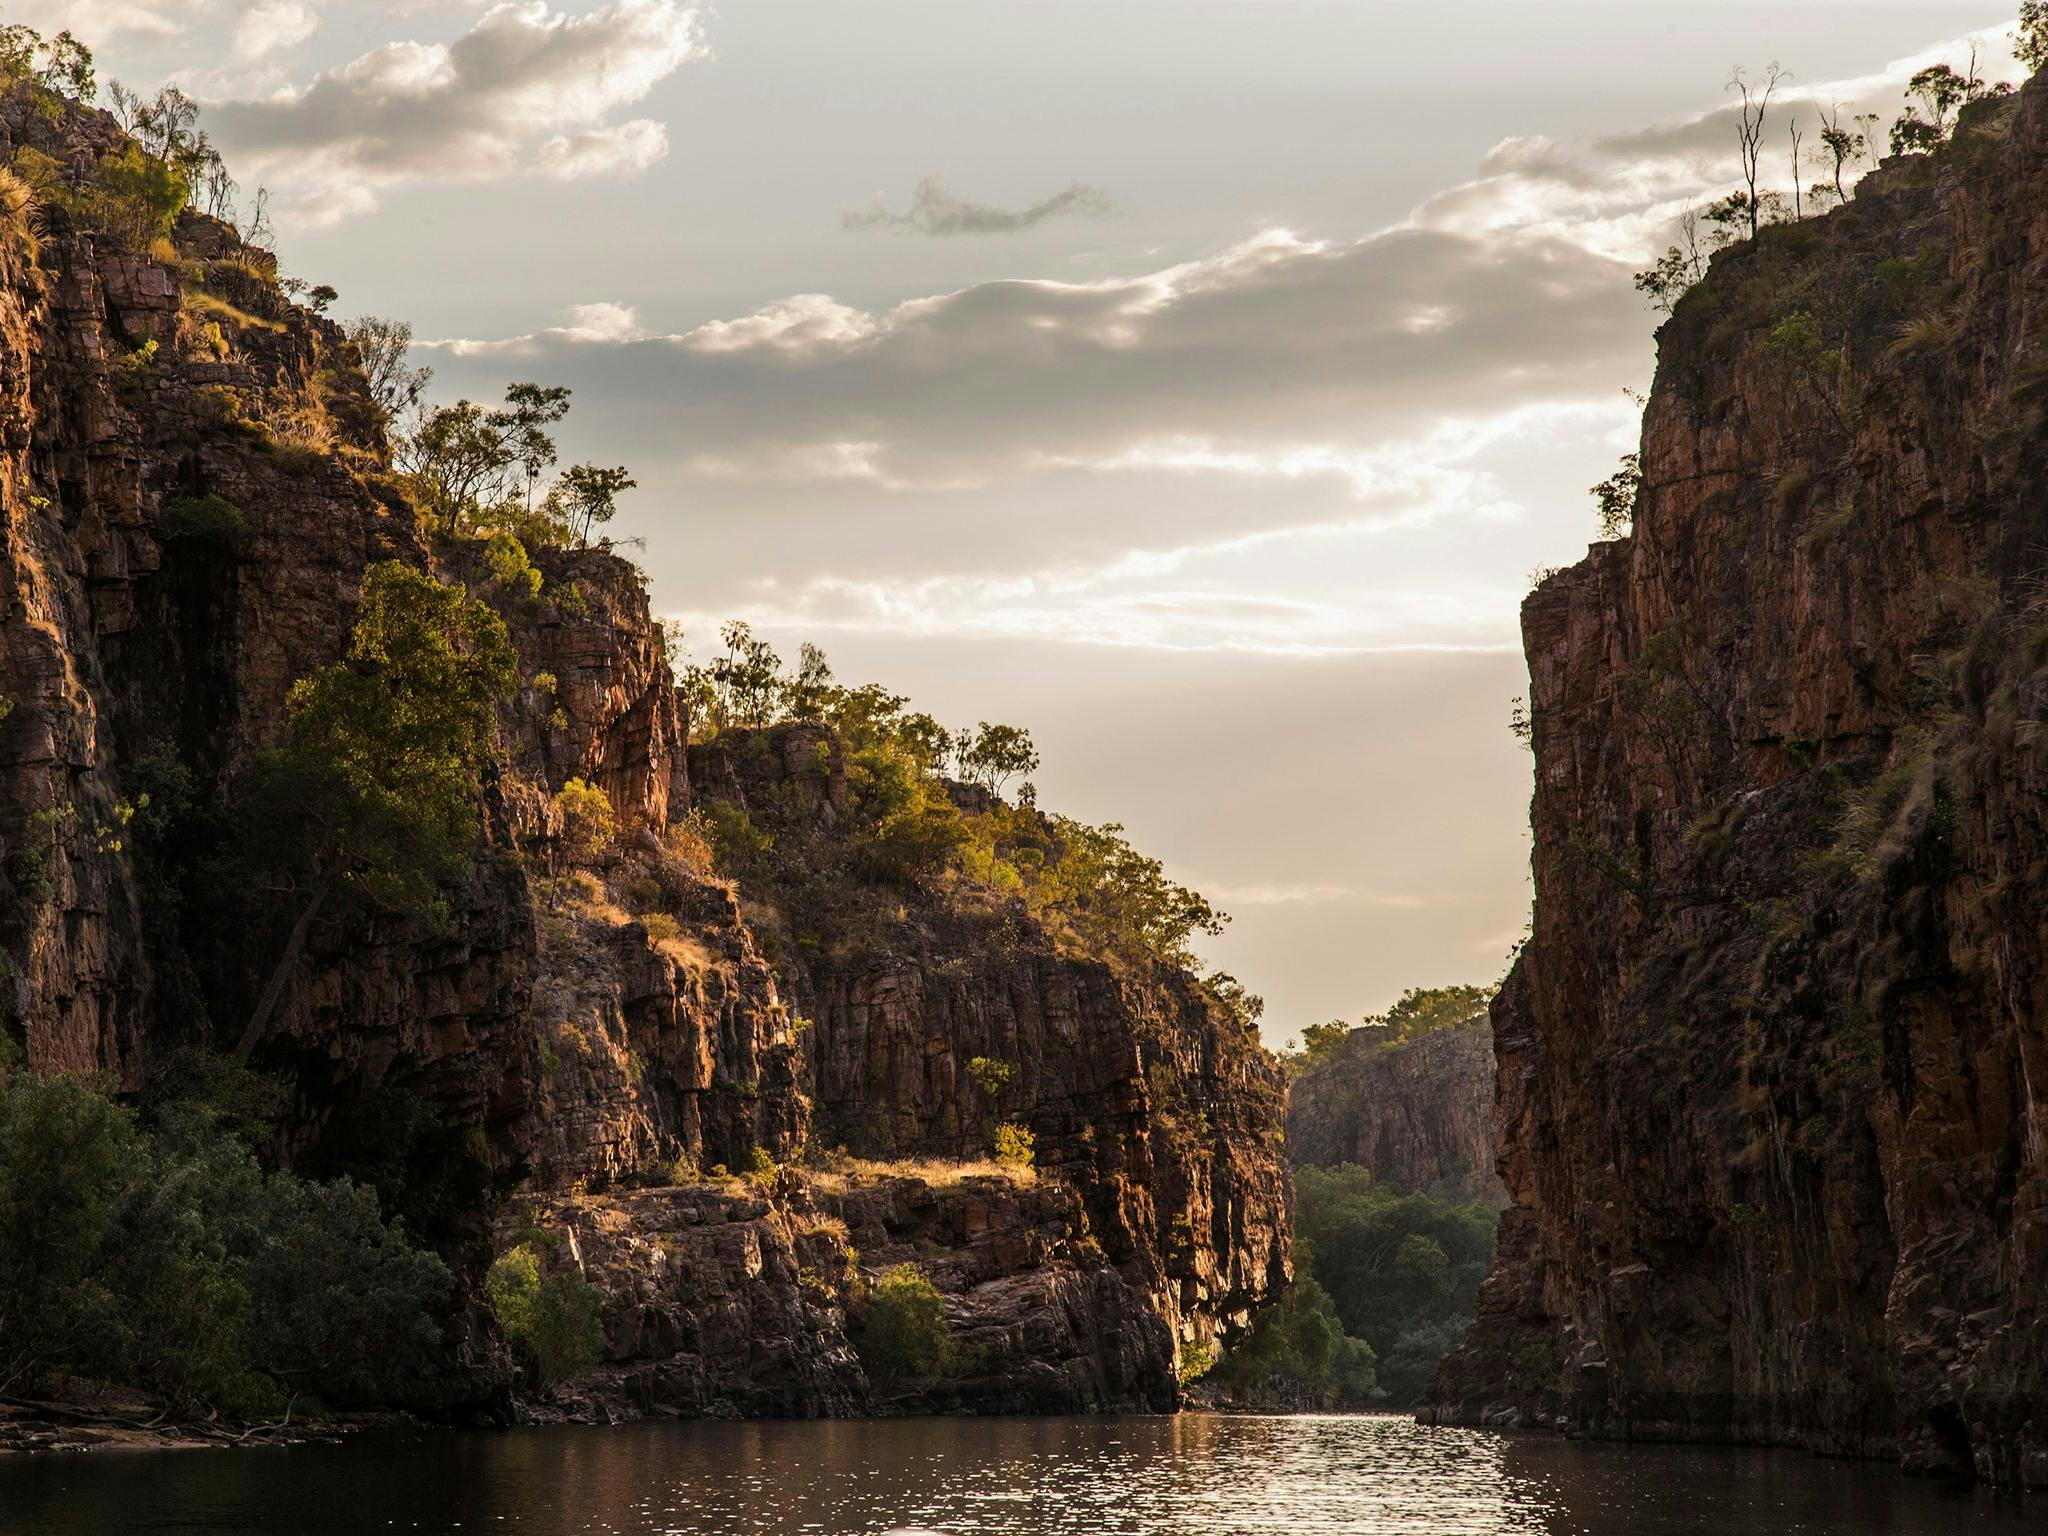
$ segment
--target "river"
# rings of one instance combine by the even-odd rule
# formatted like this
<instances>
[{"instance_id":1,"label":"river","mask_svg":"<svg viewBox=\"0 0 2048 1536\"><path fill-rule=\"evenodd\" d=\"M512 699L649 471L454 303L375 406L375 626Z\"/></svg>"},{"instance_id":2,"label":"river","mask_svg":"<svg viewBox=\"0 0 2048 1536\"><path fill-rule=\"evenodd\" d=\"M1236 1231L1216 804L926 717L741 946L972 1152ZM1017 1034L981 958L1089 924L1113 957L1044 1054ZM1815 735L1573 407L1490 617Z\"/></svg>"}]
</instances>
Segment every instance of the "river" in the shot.
<instances>
[{"instance_id":1,"label":"river","mask_svg":"<svg viewBox=\"0 0 2048 1536\"><path fill-rule=\"evenodd\" d=\"M938 1532L997 1536L1325 1536L1495 1536L1660 1536L1660 1532L1753 1536L1945 1536L1956 1531L2041 1530L2048 1503L1903 1476L1885 1465L1836 1463L1793 1452L1572 1443L1546 1434L1427 1429L1396 1416L1239 1417L1191 1414L1174 1418L1004 1419L646 1424L368 1437L346 1443L263 1449L107 1453L0 1461L0 1530L10 1535L321 1536L378 1532L669 1533L709 1536L840 1536Z\"/></svg>"}]
</instances>

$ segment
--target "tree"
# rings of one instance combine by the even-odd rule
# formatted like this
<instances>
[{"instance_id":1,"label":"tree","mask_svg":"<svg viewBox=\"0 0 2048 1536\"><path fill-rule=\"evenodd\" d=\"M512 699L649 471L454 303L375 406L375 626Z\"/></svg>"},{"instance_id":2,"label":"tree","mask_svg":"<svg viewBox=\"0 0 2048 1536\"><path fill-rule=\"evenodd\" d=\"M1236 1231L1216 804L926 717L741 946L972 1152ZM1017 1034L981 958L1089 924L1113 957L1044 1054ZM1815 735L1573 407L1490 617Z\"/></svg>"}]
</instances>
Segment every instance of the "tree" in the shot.
<instances>
[{"instance_id":1,"label":"tree","mask_svg":"<svg viewBox=\"0 0 2048 1536\"><path fill-rule=\"evenodd\" d=\"M617 837L618 823L612 802L606 790L573 776L552 799L562 819L562 842L571 859L577 862L588 862L601 853Z\"/></svg>"},{"instance_id":2,"label":"tree","mask_svg":"<svg viewBox=\"0 0 2048 1536\"><path fill-rule=\"evenodd\" d=\"M1740 168L1744 182L1749 238L1757 235L1762 204L1758 192L1759 169L1768 110L1779 84L1791 77L1774 62L1767 66L1760 80L1751 81L1740 67L1732 71L1727 88L1740 94L1737 124Z\"/></svg>"},{"instance_id":3,"label":"tree","mask_svg":"<svg viewBox=\"0 0 2048 1536\"><path fill-rule=\"evenodd\" d=\"M758 728L768 723L780 690L781 660L767 642L754 636L747 622L733 619L721 627L720 636L727 649L724 657L714 659L708 670L721 723L739 723Z\"/></svg>"},{"instance_id":4,"label":"tree","mask_svg":"<svg viewBox=\"0 0 2048 1536\"><path fill-rule=\"evenodd\" d=\"M38 32L23 24L0 25L0 77L15 81L29 81L54 94L65 96L81 104L89 104L97 91L93 53L67 29L47 40Z\"/></svg>"},{"instance_id":5,"label":"tree","mask_svg":"<svg viewBox=\"0 0 2048 1536\"><path fill-rule=\"evenodd\" d=\"M13 1072L0 1077L0 1392L60 1369L142 1388L176 1409L270 1410L286 1390L311 1390L332 1403L409 1401L433 1370L453 1281L438 1259L411 1246L397 1224L382 1217L375 1194L344 1181L317 1185L285 1171L265 1173L243 1143L231 1116L193 1101L157 1098L152 1134L97 1089L76 1079ZM197 1080L219 1083L223 1074L202 1069Z\"/></svg>"},{"instance_id":6,"label":"tree","mask_svg":"<svg viewBox=\"0 0 2048 1536\"><path fill-rule=\"evenodd\" d=\"M955 759L965 780L998 795L1011 778L1035 771L1041 763L1028 731L1017 727L982 721L972 733L962 730L956 739Z\"/></svg>"},{"instance_id":7,"label":"tree","mask_svg":"<svg viewBox=\"0 0 2048 1536\"><path fill-rule=\"evenodd\" d=\"M2019 12L2018 29L2012 39L2016 59L2030 72L2040 70L2048 61L2048 0L2024 0Z\"/></svg>"},{"instance_id":8,"label":"tree","mask_svg":"<svg viewBox=\"0 0 2048 1536\"><path fill-rule=\"evenodd\" d=\"M1444 987L1407 989L1385 1013L1367 1016L1363 1021L1364 1028L1385 1031L1381 1044L1402 1043L1439 1030L1462 1027L1484 1020L1497 987L1463 984Z\"/></svg>"},{"instance_id":9,"label":"tree","mask_svg":"<svg viewBox=\"0 0 2048 1536\"><path fill-rule=\"evenodd\" d=\"M1352 1032L1351 1026L1341 1019L1305 1026L1301 1032L1301 1048L1283 1056L1283 1063L1291 1075L1299 1076L1322 1066L1334 1059Z\"/></svg>"},{"instance_id":10,"label":"tree","mask_svg":"<svg viewBox=\"0 0 2048 1536\"><path fill-rule=\"evenodd\" d=\"M494 422L502 436L511 461L521 471L526 506L531 509L535 485L541 473L556 460L556 446L550 429L568 413L569 388L522 382L507 386L505 407L494 414Z\"/></svg>"},{"instance_id":11,"label":"tree","mask_svg":"<svg viewBox=\"0 0 2048 1536\"><path fill-rule=\"evenodd\" d=\"M573 532L579 544L587 544L592 527L609 523L615 515L618 495L638 485L623 466L608 468L587 464L577 464L564 471L550 495L556 513Z\"/></svg>"},{"instance_id":12,"label":"tree","mask_svg":"<svg viewBox=\"0 0 2048 1536\"><path fill-rule=\"evenodd\" d=\"M105 1326L115 1307L105 1285L105 1251L142 1147L131 1123L115 1106L72 1077L41 1079L18 1069L0 1078L0 1394L34 1381L52 1364L75 1361Z\"/></svg>"},{"instance_id":13,"label":"tree","mask_svg":"<svg viewBox=\"0 0 2048 1536\"><path fill-rule=\"evenodd\" d=\"M1843 124L1841 104L1837 103L1831 108L1818 108L1820 121L1818 161L1828 170L1828 181L1814 184L1811 190L1817 201L1829 190L1837 202L1846 201L1847 195L1843 179L1845 169L1857 163L1866 151L1868 142L1864 133ZM1860 123L1863 119L1851 119L1852 123Z\"/></svg>"},{"instance_id":14,"label":"tree","mask_svg":"<svg viewBox=\"0 0 2048 1536\"><path fill-rule=\"evenodd\" d=\"M579 1273L543 1266L538 1252L532 1244L520 1244L495 1260L486 1277L485 1291L499 1326L543 1390L597 1364L603 1357L605 1342L602 1321L602 1294Z\"/></svg>"},{"instance_id":15,"label":"tree","mask_svg":"<svg viewBox=\"0 0 2048 1536\"><path fill-rule=\"evenodd\" d=\"M188 201L190 185L183 172L129 144L100 157L81 210L87 223L114 235L132 249L146 250L153 241L168 234L178 214Z\"/></svg>"},{"instance_id":16,"label":"tree","mask_svg":"<svg viewBox=\"0 0 2048 1536\"><path fill-rule=\"evenodd\" d=\"M1955 116L1963 106L1987 96L2007 94L2010 86L1988 84L1980 75L1977 48L1972 44L1966 70L1961 73L1945 62L1924 68L1910 78L1905 93L1909 108L1891 128L1891 153L1926 153L1946 141L1953 129Z\"/></svg>"},{"instance_id":17,"label":"tree","mask_svg":"<svg viewBox=\"0 0 2048 1536\"><path fill-rule=\"evenodd\" d=\"M1677 303L1706 273L1713 252L1728 244L1731 236L1723 227L1702 234L1703 217L1699 209L1689 208L1680 216L1678 240L1649 268L1634 274L1634 286L1648 298L1653 306L1668 315L1674 311Z\"/></svg>"},{"instance_id":18,"label":"tree","mask_svg":"<svg viewBox=\"0 0 2048 1536\"><path fill-rule=\"evenodd\" d=\"M955 1364L956 1352L944 1311L944 1298L930 1280L912 1264L900 1264L884 1272L861 1301L855 1317L855 1345L865 1371L882 1383L929 1379L946 1374Z\"/></svg>"},{"instance_id":19,"label":"tree","mask_svg":"<svg viewBox=\"0 0 2048 1536\"><path fill-rule=\"evenodd\" d=\"M284 742L258 760L244 801L246 833L253 845L252 862L269 868L273 894L298 903L298 916L236 1050L246 1060L260 1039L322 905L339 890L378 908L437 918L441 910L437 883L466 869L477 839L476 782L490 758L496 706L517 685L517 660L502 621L485 603L399 562L370 566L363 583L361 608L343 659L294 683L286 699Z\"/></svg>"},{"instance_id":20,"label":"tree","mask_svg":"<svg viewBox=\"0 0 2048 1536\"><path fill-rule=\"evenodd\" d=\"M1631 452L1623 456L1616 471L1606 479L1589 489L1597 504L1599 532L1604 540L1623 537L1632 525L1642 482L1639 453Z\"/></svg>"},{"instance_id":21,"label":"tree","mask_svg":"<svg viewBox=\"0 0 2048 1536\"><path fill-rule=\"evenodd\" d=\"M565 474L535 506L540 477L557 457L552 429L568 412L569 389L524 382L509 385L503 407L489 408L463 398L451 405L428 408L417 404L428 375L406 369L402 361L411 337L409 328L381 320L358 336L374 397L388 414L410 405L417 419L394 443L393 461L431 525L449 537L507 529L530 541L563 542L573 534L572 515L586 536L591 525L612 516L616 496L634 483L624 470L580 465Z\"/></svg>"},{"instance_id":22,"label":"tree","mask_svg":"<svg viewBox=\"0 0 2048 1536\"><path fill-rule=\"evenodd\" d=\"M805 642L800 645L798 666L785 691L786 707L791 717L801 721L815 721L822 717L831 695L832 671L823 650L811 643Z\"/></svg>"}]
</instances>

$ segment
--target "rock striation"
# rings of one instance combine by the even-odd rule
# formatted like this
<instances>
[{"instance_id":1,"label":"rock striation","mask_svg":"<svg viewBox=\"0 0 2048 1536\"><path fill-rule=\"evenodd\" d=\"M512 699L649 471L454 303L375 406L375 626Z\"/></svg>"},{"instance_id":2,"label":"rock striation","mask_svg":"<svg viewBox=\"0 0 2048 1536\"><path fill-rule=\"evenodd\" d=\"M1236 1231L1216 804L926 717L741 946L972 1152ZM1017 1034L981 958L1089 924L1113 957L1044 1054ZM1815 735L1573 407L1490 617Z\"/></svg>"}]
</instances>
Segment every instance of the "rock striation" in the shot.
<instances>
[{"instance_id":1,"label":"rock striation","mask_svg":"<svg viewBox=\"0 0 2048 1536\"><path fill-rule=\"evenodd\" d=\"M1328 1167L1351 1163L1370 1169L1379 1182L1399 1190L1502 1207L1508 1199L1494 1167L1498 1140L1493 1119L1494 1053L1491 1026L1483 1019L1469 1025L1436 1030L1399 1043L1381 1043L1370 1029L1352 1031L1333 1058L1305 1072L1291 1084L1287 1124L1288 1151L1293 1164Z\"/></svg>"},{"instance_id":2,"label":"rock striation","mask_svg":"<svg viewBox=\"0 0 2048 1536\"><path fill-rule=\"evenodd\" d=\"M1431 1414L1442 1421L1548 1423L1595 1435L1782 1443L2048 1487L2048 1142L2041 1137L2048 1058L2043 910L2048 636L2043 600L2048 428L2048 83L2036 78L2017 97L1974 105L1939 154L1887 161L1843 208L1723 252L1660 333L1657 381L1645 412L1634 532L1541 584L1522 611L1533 688L1535 932L1493 1009L1508 1210L1475 1330L1438 1376Z\"/></svg>"},{"instance_id":3,"label":"rock striation","mask_svg":"<svg viewBox=\"0 0 2048 1536\"><path fill-rule=\"evenodd\" d=\"M690 753L687 714L638 570L605 549L535 552L539 590L498 591L477 546L426 536L397 483L354 348L339 327L285 297L271 257L216 221L185 214L172 249L138 254L72 224L58 205L0 227L0 1027L35 1070L102 1073L138 1092L167 1052L233 1045L281 945L289 897L209 885L210 855L228 840L235 778L277 734L291 683L342 654L367 564L399 559L484 594L507 620L523 683L500 713L498 765L479 790L486 844L438 923L334 907L313 922L254 1060L291 1088L277 1152L304 1170L388 1181L412 1230L438 1243L474 1292L495 1245L538 1225L604 1293L608 1359L579 1391L603 1412L829 1414L909 1408L1170 1409L1182 1351L1233 1337L1290 1276L1281 1078L1254 1036L1177 967L1120 961L1047 933L1015 901L969 883L873 896L800 945L766 891L717 876L686 814L700 797L741 806L768 794L824 844L833 837L832 745L796 727L745 753ZM847 1311L862 1276L911 1260L936 1281L972 1369L912 1393L869 1383L848 1344ZM122 141L104 113L39 111L19 92L0 101L0 162L22 147L77 166ZM1035 1176L982 1165L991 1111L969 1069L976 1056L1013 1064L1000 1112L1038 1136ZM597 856L574 855L559 793L574 778L606 792L620 835ZM472 1325L462 1349L473 1398L502 1397L502 1354ZM144 833L145 787L169 773L191 805L173 832Z\"/></svg>"}]
</instances>

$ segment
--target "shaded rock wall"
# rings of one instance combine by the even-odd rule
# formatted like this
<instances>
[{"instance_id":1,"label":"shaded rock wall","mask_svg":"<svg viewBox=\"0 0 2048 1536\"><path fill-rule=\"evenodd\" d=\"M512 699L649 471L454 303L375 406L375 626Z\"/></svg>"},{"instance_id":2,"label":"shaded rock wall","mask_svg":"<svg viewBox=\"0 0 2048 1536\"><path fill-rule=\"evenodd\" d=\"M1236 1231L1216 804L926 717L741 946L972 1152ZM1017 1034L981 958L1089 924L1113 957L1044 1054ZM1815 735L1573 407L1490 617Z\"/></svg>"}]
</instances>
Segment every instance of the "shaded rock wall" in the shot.
<instances>
[{"instance_id":1,"label":"shaded rock wall","mask_svg":"<svg viewBox=\"0 0 2048 1536\"><path fill-rule=\"evenodd\" d=\"M1509 1211L1474 1333L1437 1381L1437 1417L1564 1424L1592 1434L1782 1442L2048 1486L2048 1148L2040 1133L2048 1043L2043 1007L2044 709L2043 553L2048 543L2048 86L2038 79L2016 100L1972 108L1940 157L1887 163L1844 209L1723 254L1660 334L1634 534L1541 585L1523 609L1533 688L1535 932L1493 1010Z\"/></svg>"},{"instance_id":2,"label":"shaded rock wall","mask_svg":"<svg viewBox=\"0 0 2048 1536\"><path fill-rule=\"evenodd\" d=\"M1354 1031L1333 1059L1303 1074L1291 1084L1287 1126L1288 1155L1297 1166L1355 1164L1369 1168L1380 1182L1403 1191L1504 1206L1507 1196L1496 1172L1497 1138L1493 1115L1494 1054L1491 1028L1483 1023L1435 1031L1401 1044L1380 1045L1370 1030Z\"/></svg>"},{"instance_id":3,"label":"shaded rock wall","mask_svg":"<svg viewBox=\"0 0 2048 1536\"><path fill-rule=\"evenodd\" d=\"M1153 1365L1164 1370L1179 1346L1233 1339L1288 1276L1289 1191L1282 1142L1285 1088L1273 1058L1184 971L1152 960L1087 953L1057 939L1016 900L958 885L933 894L875 886L801 920L813 928L792 934L771 909L788 1002L807 1021L802 1083L813 1104L813 1141L868 1156L970 1159L986 1156L994 1124L1015 1120L1033 1131L1038 1169L1077 1192L1090 1236L1101 1245L1136 1295L1167 1322L1172 1337ZM777 816L793 805L810 825L831 828L846 797L843 760L817 727L794 725L692 757L700 795ZM971 1070L977 1057L1007 1066L1009 1079L993 1092ZM742 878L742 893L770 908L790 893Z\"/></svg>"}]
</instances>

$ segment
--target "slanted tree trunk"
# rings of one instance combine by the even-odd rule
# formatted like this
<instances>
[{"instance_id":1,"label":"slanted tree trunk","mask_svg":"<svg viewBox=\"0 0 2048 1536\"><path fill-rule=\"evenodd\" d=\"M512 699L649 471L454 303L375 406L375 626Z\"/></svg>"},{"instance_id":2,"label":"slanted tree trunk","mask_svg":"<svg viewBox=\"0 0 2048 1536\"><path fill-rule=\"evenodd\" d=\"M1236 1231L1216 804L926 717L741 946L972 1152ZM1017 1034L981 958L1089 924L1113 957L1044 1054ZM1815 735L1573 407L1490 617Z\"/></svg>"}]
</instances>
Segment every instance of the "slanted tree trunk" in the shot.
<instances>
[{"instance_id":1,"label":"slanted tree trunk","mask_svg":"<svg viewBox=\"0 0 2048 1536\"><path fill-rule=\"evenodd\" d=\"M289 977L303 953L311 925L335 882L335 877L329 876L318 885L294 924L282 955L267 982L254 1011L238 1042L235 1054L238 1061L246 1062L265 1033Z\"/></svg>"}]
</instances>

